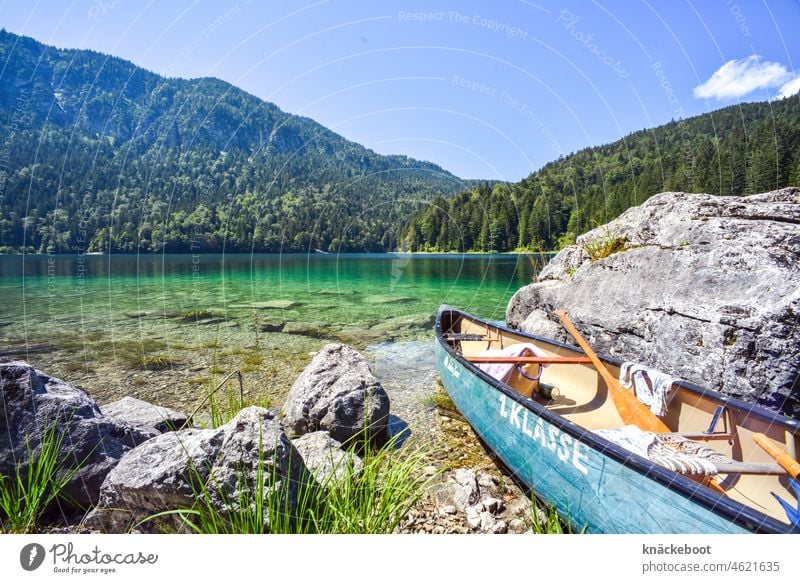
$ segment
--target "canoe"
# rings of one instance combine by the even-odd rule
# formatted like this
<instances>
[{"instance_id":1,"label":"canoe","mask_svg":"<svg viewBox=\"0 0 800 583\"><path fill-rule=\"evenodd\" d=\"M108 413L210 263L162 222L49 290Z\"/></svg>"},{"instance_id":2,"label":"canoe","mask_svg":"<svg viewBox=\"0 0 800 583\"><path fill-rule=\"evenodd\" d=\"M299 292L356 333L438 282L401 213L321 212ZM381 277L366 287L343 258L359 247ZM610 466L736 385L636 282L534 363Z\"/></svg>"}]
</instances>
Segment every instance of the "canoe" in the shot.
<instances>
[{"instance_id":1,"label":"canoe","mask_svg":"<svg viewBox=\"0 0 800 583\"><path fill-rule=\"evenodd\" d=\"M797 509L797 499L787 472L752 437L763 433L780 450L796 461L800 435L800 422L765 409L679 379L675 381L666 412L660 419L672 433L659 434L659 439L679 439L711 449L727 462L715 461L717 473L712 477L675 471L607 437L609 431L625 431L625 424L605 383L581 349L539 336L521 333L470 315L450 306L440 306L436 322L436 356L440 379L453 402L483 442L514 475L517 480L560 514L577 531L596 533L798 533L776 495ZM476 362L486 350L505 349L521 342L536 346L538 362L552 362L541 370L540 389L530 393L531 382L515 371L505 383L481 369ZM612 374L618 375L623 362L600 354L600 359Z\"/></svg>"}]
</instances>

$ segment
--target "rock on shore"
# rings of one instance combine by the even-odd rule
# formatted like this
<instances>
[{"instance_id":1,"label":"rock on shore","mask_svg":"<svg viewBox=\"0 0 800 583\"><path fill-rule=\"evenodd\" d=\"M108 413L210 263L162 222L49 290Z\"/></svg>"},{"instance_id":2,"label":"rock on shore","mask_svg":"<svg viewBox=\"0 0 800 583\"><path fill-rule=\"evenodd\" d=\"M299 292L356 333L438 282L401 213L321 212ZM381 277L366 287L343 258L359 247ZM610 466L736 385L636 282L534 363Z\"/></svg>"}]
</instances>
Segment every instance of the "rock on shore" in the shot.
<instances>
[{"instance_id":1,"label":"rock on shore","mask_svg":"<svg viewBox=\"0 0 800 583\"><path fill-rule=\"evenodd\" d=\"M60 457L63 472L79 468L63 491L64 497L61 503L63 511L80 510L97 502L97 494L103 480L125 452L152 437L152 432L143 430L125 422L105 416L95 402L84 392L42 372L21 361L0 363L0 475L14 477L16 468L21 467L23 474L31 452L35 455L39 450L44 432L55 428L57 438L60 438Z\"/></svg>"},{"instance_id":2,"label":"rock on shore","mask_svg":"<svg viewBox=\"0 0 800 583\"><path fill-rule=\"evenodd\" d=\"M147 517L157 513L195 507L199 499L224 513L247 496L245 492L259 492L276 488L284 498L282 506L290 513L296 506L299 485L310 479L301 457L284 432L275 410L249 406L228 423L216 429L191 429L159 435L127 453L107 476L102 486L99 504L86 519L84 526L109 533L123 533ZM180 528L181 521L175 516L164 519L169 528ZM137 528L146 531L157 530L158 521L144 523ZM270 530L267 522L263 529Z\"/></svg>"},{"instance_id":3,"label":"rock on shore","mask_svg":"<svg viewBox=\"0 0 800 583\"><path fill-rule=\"evenodd\" d=\"M359 352L344 344L328 344L315 356L294 384L290 391L283 409L285 426L295 437L319 430L328 431L333 439L341 443L346 443L366 430L372 440L379 442L386 439L390 403L388 395L371 371L368 362Z\"/></svg>"},{"instance_id":4,"label":"rock on shore","mask_svg":"<svg viewBox=\"0 0 800 583\"><path fill-rule=\"evenodd\" d=\"M800 412L800 394L797 389L800 367L797 350L800 342L800 210L800 188L791 188L742 198L669 192L656 195L638 207L632 208L607 225L590 231L555 256L534 283L519 290L509 303L506 316L509 325L530 332L566 340L553 310L564 308L590 343L600 352L654 366L678 377L797 416ZM587 251L595 244L614 241L624 246L622 250L592 262Z\"/></svg>"}]
</instances>

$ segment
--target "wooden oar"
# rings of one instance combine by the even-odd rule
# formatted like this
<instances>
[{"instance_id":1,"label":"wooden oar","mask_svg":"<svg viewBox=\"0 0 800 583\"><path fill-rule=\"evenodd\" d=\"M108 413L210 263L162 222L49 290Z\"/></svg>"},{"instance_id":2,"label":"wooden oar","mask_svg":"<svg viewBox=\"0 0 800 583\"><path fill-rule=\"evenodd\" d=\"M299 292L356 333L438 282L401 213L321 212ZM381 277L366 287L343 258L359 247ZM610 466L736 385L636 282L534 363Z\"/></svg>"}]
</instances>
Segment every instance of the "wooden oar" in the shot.
<instances>
[{"instance_id":1,"label":"wooden oar","mask_svg":"<svg viewBox=\"0 0 800 583\"><path fill-rule=\"evenodd\" d=\"M622 387L618 380L608 370L597 355L571 322L565 310L556 310L555 312L564 326L589 358L608 388L614 403L624 423L637 426L643 430L659 433L666 433L671 431L654 413L631 393Z\"/></svg>"},{"instance_id":2,"label":"wooden oar","mask_svg":"<svg viewBox=\"0 0 800 583\"><path fill-rule=\"evenodd\" d=\"M792 478L797 478L800 473L800 463L782 450L770 439L765 435L761 433L754 433L753 440L777 462L781 467L785 469Z\"/></svg>"}]
</instances>

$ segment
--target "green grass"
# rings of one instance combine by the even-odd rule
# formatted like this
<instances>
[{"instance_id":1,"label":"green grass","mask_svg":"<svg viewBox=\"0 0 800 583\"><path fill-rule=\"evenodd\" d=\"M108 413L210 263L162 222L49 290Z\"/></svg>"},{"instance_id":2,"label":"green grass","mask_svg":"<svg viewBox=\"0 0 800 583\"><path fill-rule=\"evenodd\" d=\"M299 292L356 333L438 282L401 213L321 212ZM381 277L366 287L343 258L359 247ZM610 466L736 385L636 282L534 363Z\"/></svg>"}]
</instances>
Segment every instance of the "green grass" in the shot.
<instances>
[{"instance_id":1,"label":"green grass","mask_svg":"<svg viewBox=\"0 0 800 583\"><path fill-rule=\"evenodd\" d=\"M542 504L540 512L540 503L533 493L530 498L532 503L531 510L531 528L534 534L576 534L571 525L570 521L565 519L560 516L554 507Z\"/></svg>"},{"instance_id":2,"label":"green grass","mask_svg":"<svg viewBox=\"0 0 800 583\"><path fill-rule=\"evenodd\" d=\"M63 471L63 462L59 459L63 436L54 424L44 430L38 451L31 449L29 441L27 445L28 458L27 463L17 465L13 476L0 476L0 525L3 531L14 533L29 533L37 531L42 516L46 509L60 496L62 491L74 476L78 469Z\"/></svg>"},{"instance_id":3,"label":"green grass","mask_svg":"<svg viewBox=\"0 0 800 583\"><path fill-rule=\"evenodd\" d=\"M584 242L581 246L593 262L603 259L615 253L625 250L627 239L611 231L607 227L603 227L600 236L591 241Z\"/></svg>"},{"instance_id":4,"label":"green grass","mask_svg":"<svg viewBox=\"0 0 800 583\"><path fill-rule=\"evenodd\" d=\"M214 480L194 480L196 504L191 508L171 510L148 517L145 521L178 517L184 531L207 534L284 534L295 533L318 534L386 534L394 532L407 513L421 498L431 479L423 475L422 469L428 462L429 452L423 448L398 450L396 437L382 448L372 448L365 442L363 470L357 473L351 464L345 465L337 478L335 471L322 485L311 479L298 485L296 509L289 511L289 481L274 474L277 464L258 461L254 483L249 483L243 470L239 475L235 499L231 499ZM278 487L267 486L279 483Z\"/></svg>"}]
</instances>

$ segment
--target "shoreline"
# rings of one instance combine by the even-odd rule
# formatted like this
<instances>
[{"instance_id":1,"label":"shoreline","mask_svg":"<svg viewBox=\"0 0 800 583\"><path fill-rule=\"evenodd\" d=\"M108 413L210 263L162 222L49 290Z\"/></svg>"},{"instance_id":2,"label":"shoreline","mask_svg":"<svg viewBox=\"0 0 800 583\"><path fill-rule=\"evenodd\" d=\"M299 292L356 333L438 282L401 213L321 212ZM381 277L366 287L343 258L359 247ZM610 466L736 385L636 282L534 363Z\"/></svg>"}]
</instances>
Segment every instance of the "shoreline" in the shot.
<instances>
[{"instance_id":1,"label":"shoreline","mask_svg":"<svg viewBox=\"0 0 800 583\"><path fill-rule=\"evenodd\" d=\"M464 252L456 251L395 251L373 252L359 251L337 252L304 252L300 251L282 252L241 252L237 251L229 252L199 252L187 251L163 253L143 252L139 253L133 252L129 253L121 252L109 253L87 252L66 252L44 253L12 252L0 252L0 257L32 256L39 257L64 257L77 256L81 257L144 256L152 257L157 256L177 256L182 255L191 256L238 255L257 256L268 255L279 256L283 255L304 256L330 256L335 257L344 256L419 255L436 255L440 256L449 255L455 256L472 255L554 255L559 252L555 250L535 251L525 251L516 250L512 251L468 251Z\"/></svg>"}]
</instances>

